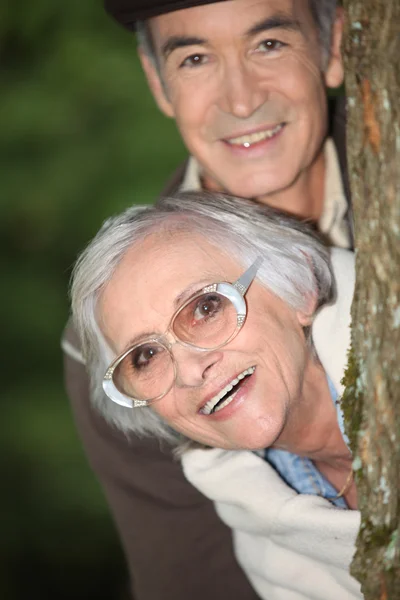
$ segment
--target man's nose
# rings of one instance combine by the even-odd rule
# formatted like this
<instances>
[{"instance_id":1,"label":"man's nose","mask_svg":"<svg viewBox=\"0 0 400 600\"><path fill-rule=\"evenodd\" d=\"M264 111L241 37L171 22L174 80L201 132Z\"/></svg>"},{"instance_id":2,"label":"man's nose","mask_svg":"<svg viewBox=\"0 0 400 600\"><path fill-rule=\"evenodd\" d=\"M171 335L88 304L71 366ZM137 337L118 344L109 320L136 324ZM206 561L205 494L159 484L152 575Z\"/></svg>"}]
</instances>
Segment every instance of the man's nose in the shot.
<instances>
[{"instance_id":1,"label":"man's nose","mask_svg":"<svg viewBox=\"0 0 400 600\"><path fill-rule=\"evenodd\" d=\"M177 372L176 379L176 385L179 387L199 387L204 384L212 373L213 369L222 359L222 352L218 350L204 351L191 348L175 343L171 349L175 359Z\"/></svg>"},{"instance_id":2,"label":"man's nose","mask_svg":"<svg viewBox=\"0 0 400 600\"><path fill-rule=\"evenodd\" d=\"M260 82L258 77L253 71L248 69L245 64L235 63L235 65L231 65L226 68L223 81L221 84L221 97L220 108L225 112L233 115L238 118L244 119L248 118L266 101L268 92L260 86Z\"/></svg>"}]
</instances>

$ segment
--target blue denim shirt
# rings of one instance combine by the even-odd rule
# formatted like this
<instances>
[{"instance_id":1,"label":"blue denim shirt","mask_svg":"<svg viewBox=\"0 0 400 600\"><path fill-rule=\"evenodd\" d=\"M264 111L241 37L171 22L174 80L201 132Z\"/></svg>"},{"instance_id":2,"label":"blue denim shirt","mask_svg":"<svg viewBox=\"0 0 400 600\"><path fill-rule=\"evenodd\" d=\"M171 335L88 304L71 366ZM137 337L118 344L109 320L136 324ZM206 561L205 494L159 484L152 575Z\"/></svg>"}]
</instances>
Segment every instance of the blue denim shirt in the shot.
<instances>
[{"instance_id":1,"label":"blue denim shirt","mask_svg":"<svg viewBox=\"0 0 400 600\"><path fill-rule=\"evenodd\" d=\"M286 483L296 491L302 494L309 494L322 496L339 508L347 509L348 505L343 497L335 498L338 493L331 483L321 474L310 459L301 457L297 455L284 450L269 448L263 451L263 458L269 462L275 469ZM343 414L341 410L337 392L329 378L327 376L327 380L332 398L336 408L338 421L345 443L349 446L349 441L347 436L344 431L344 427Z\"/></svg>"}]
</instances>

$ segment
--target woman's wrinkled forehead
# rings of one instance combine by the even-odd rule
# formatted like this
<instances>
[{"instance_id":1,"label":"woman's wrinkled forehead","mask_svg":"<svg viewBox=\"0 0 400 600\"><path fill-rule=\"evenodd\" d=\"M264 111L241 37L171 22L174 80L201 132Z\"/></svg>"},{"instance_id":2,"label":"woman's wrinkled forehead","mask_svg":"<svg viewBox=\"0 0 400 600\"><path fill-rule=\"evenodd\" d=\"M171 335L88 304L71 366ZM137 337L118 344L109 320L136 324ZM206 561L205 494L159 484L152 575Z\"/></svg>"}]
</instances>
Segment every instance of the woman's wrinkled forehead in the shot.
<instances>
[{"instance_id":1,"label":"woman's wrinkled forehead","mask_svg":"<svg viewBox=\"0 0 400 600\"><path fill-rule=\"evenodd\" d=\"M182 273L182 267L187 263L188 270L199 273L207 264L212 271L215 264L219 263L221 259L228 257L232 254L222 246L219 235L213 240L206 222L200 216L195 224L192 217L185 215L172 215L150 229L138 241L134 242L123 257L115 272L122 268L127 268L131 270L133 265L140 265L141 270L147 268L155 272L160 270L166 263L171 271L171 277L177 272ZM187 261L188 254L194 258L195 262Z\"/></svg>"},{"instance_id":2,"label":"woman's wrinkled forehead","mask_svg":"<svg viewBox=\"0 0 400 600\"><path fill-rule=\"evenodd\" d=\"M97 307L97 318L103 333L114 348L119 350L133 337L145 332L162 333L168 325L169 321L179 304L185 301L189 296L208 284L223 281L234 281L241 273L242 268L239 263L215 246L198 233L174 230L151 232L141 241L134 244L127 252L100 296Z\"/></svg>"}]
</instances>

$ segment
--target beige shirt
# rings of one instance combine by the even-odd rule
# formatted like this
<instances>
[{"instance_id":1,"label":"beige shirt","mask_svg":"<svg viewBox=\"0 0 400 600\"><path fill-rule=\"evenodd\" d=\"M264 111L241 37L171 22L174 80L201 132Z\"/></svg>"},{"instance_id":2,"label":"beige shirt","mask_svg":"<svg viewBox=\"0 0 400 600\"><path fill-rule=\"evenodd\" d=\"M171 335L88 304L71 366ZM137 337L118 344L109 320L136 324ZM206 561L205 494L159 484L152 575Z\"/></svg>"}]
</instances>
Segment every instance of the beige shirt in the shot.
<instances>
[{"instance_id":1,"label":"beige shirt","mask_svg":"<svg viewBox=\"0 0 400 600\"><path fill-rule=\"evenodd\" d=\"M332 245L338 247L346 249L351 248L351 237L349 223L347 217L348 205L344 191L339 163L335 146L332 140L328 139L325 143L324 149L326 169L323 212L319 221L318 226L320 231L325 234ZM191 156L189 161L181 187L181 191L196 191L201 189L201 167L195 158Z\"/></svg>"}]
</instances>

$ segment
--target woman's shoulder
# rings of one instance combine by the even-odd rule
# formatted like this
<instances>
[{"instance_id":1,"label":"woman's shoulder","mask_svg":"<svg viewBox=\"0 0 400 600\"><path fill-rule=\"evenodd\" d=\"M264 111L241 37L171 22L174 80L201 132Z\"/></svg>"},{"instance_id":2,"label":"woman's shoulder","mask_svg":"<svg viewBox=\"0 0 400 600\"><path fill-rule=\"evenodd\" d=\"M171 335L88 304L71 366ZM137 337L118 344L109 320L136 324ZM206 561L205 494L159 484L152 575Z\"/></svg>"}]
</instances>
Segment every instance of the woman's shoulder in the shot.
<instances>
[{"instance_id":1,"label":"woman's shoulder","mask_svg":"<svg viewBox=\"0 0 400 600\"><path fill-rule=\"evenodd\" d=\"M332 510L332 504L320 496L299 494L285 483L273 467L266 461L255 453L247 450L224 450L215 448L207 450L198 449L189 451L182 456L182 465L186 478L205 495L214 501L229 504L239 520L241 511L246 517L250 514L265 527L269 525L275 528L285 513L284 522L290 516L295 520L301 514L305 515L309 511L315 518L323 520L333 515L339 518L338 524L340 529L340 523L346 524L354 519L345 515L353 513L355 519L356 527L359 520L358 511Z\"/></svg>"},{"instance_id":2,"label":"woman's shoulder","mask_svg":"<svg viewBox=\"0 0 400 600\"><path fill-rule=\"evenodd\" d=\"M189 481L213 502L219 516L232 530L234 536L236 556L261 598L269 598L278 584L282 591L276 598L287 598L287 586L300 592L294 598L312 597L327 600L326 585L331 587L330 598L360 599L359 584L349 576L348 571L360 522L360 512L338 509L325 499L314 495L298 494L285 483L268 463L251 451L231 451L213 449L209 450L191 450L182 457L184 472ZM298 576L299 569L309 574L307 580L299 581Z\"/></svg>"}]
</instances>

